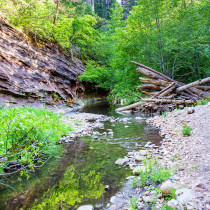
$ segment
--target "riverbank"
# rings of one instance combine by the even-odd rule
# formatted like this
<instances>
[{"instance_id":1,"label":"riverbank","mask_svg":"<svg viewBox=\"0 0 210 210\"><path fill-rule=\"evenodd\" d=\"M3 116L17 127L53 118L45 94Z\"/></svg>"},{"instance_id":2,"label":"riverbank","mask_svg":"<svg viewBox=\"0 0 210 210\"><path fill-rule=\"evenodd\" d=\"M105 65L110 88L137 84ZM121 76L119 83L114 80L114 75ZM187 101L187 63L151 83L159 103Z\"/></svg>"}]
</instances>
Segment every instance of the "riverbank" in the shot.
<instances>
[{"instance_id":1,"label":"riverbank","mask_svg":"<svg viewBox=\"0 0 210 210\"><path fill-rule=\"evenodd\" d=\"M184 209L210 209L210 186L209 171L210 167L209 160L209 150L210 132L209 128L210 120L210 104L202 106L198 106L191 108L186 108L182 110L175 110L172 112L167 113L163 116L157 116L146 120L147 123L160 129L160 134L163 138L160 146L157 146L148 142L141 150L129 152L127 156L123 159L120 159L115 163L127 165L132 169L135 176L128 177L129 181L126 182L124 187L119 194L120 196L116 195L114 199L111 199L109 209L113 210L116 209ZM167 197L163 196L163 187L164 183L152 182L154 179L154 175L157 175L163 168L170 173L169 177L163 175L162 178L169 182L166 183L174 188L174 193ZM183 136L182 130L185 123L191 128L192 128L190 136ZM153 165L153 167L157 167L158 170L149 169L152 160L156 160L158 166ZM148 182L143 183L142 174L146 176ZM124 200L123 200L119 197L124 197ZM161 173L163 174L166 172L162 171Z\"/></svg>"},{"instance_id":2,"label":"riverbank","mask_svg":"<svg viewBox=\"0 0 210 210\"><path fill-rule=\"evenodd\" d=\"M164 153L162 161L165 165L175 167L178 169L176 174L173 178L176 188L187 188L193 190L186 194L186 200L185 202L188 209L210 209L210 180L209 176L210 168L209 158L210 152L209 154L210 132L209 126L210 124L210 104L202 106L197 106L193 108L187 108L183 110L176 110L170 113L166 113L166 117L155 117L147 120L147 122L159 128L160 128L160 133L164 137L162 145L162 149ZM191 135L189 136L183 136L182 131L184 123L185 123L192 128Z\"/></svg>"}]
</instances>

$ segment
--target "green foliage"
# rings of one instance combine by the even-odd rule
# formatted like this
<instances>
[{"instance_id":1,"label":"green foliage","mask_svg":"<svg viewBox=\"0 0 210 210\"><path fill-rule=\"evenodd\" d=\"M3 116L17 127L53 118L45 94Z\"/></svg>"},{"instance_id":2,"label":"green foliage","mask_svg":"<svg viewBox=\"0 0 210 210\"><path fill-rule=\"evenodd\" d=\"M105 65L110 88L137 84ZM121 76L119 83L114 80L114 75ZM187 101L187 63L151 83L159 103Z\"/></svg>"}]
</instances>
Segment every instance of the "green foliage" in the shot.
<instances>
[{"instance_id":1,"label":"green foliage","mask_svg":"<svg viewBox=\"0 0 210 210\"><path fill-rule=\"evenodd\" d=\"M210 103L210 98L208 98L204 100L197 100L195 104L196 106L199 105L207 105L208 103L209 101Z\"/></svg>"},{"instance_id":2,"label":"green foliage","mask_svg":"<svg viewBox=\"0 0 210 210\"><path fill-rule=\"evenodd\" d=\"M130 200L129 198L130 204L130 206L131 210L135 210L137 207L138 199L134 197L133 196Z\"/></svg>"},{"instance_id":3,"label":"green foliage","mask_svg":"<svg viewBox=\"0 0 210 210\"><path fill-rule=\"evenodd\" d=\"M164 111L162 114L163 117L166 117L168 112L169 111Z\"/></svg>"},{"instance_id":4,"label":"green foliage","mask_svg":"<svg viewBox=\"0 0 210 210\"><path fill-rule=\"evenodd\" d=\"M192 127L191 129L191 127L186 124L188 123L184 123L181 131L183 136L190 136L191 134Z\"/></svg>"},{"instance_id":5,"label":"green foliage","mask_svg":"<svg viewBox=\"0 0 210 210\"><path fill-rule=\"evenodd\" d=\"M173 174L172 170L163 168L163 166L159 165L156 159L146 160L146 158L143 162L143 163L146 168L146 170L144 171L139 171L140 176L141 178L141 182L142 186L145 186L145 182L148 180L150 180L152 183L157 184L162 182L167 179Z\"/></svg>"},{"instance_id":6,"label":"green foliage","mask_svg":"<svg viewBox=\"0 0 210 210\"><path fill-rule=\"evenodd\" d=\"M163 210L176 210L176 208L173 208L169 207L167 203L160 209Z\"/></svg>"},{"instance_id":7,"label":"green foliage","mask_svg":"<svg viewBox=\"0 0 210 210\"><path fill-rule=\"evenodd\" d=\"M96 22L96 18L92 16L85 5L80 1L78 3L74 3L66 1L61 1L64 3L60 3L57 9L57 4L52 0L18 0L14 1L10 0L6 0L5 3L0 3L2 7L2 12L10 21L14 26L27 33L36 37L46 38L50 40L58 42L62 47L68 51L70 50L76 52L74 49L75 44L79 49L78 53L82 56L86 56L89 50L86 46L90 45L94 42L95 30L93 27Z\"/></svg>"},{"instance_id":8,"label":"green foliage","mask_svg":"<svg viewBox=\"0 0 210 210\"><path fill-rule=\"evenodd\" d=\"M56 141L61 137L67 135L71 128L69 125L65 125L61 120L61 117L56 115L53 111L46 111L45 108L40 110L34 108L28 107L21 107L13 108L11 107L7 109L4 108L0 110L0 125L1 123L0 132L0 156L7 158L10 161L15 161L21 166L25 165L33 170L35 163L35 158L42 156L49 156L54 154L57 148ZM21 174L26 174L26 170L22 169Z\"/></svg>"},{"instance_id":9,"label":"green foliage","mask_svg":"<svg viewBox=\"0 0 210 210\"><path fill-rule=\"evenodd\" d=\"M132 178L132 187L135 188L136 188L141 186L140 182L137 178L136 176L133 180Z\"/></svg>"},{"instance_id":10,"label":"green foliage","mask_svg":"<svg viewBox=\"0 0 210 210\"><path fill-rule=\"evenodd\" d=\"M137 61L180 81L189 82L206 77L210 75L209 66L209 48L208 44L209 30L209 2L206 0L200 1L182 0L138 0L137 2L131 1L126 5L121 6L112 0L108 5L103 1L95 1L95 14L91 11L91 6L80 0L75 2L64 0L61 1L58 7L54 0L5 0L7 1L0 0L1 13L8 18L11 24L23 31L33 34L36 41L36 37L43 37L59 43L67 53L79 55L87 65L84 75L79 78L83 81L89 81L94 82L99 86L109 90L111 100L115 100L126 99L127 104L137 101L141 98L141 93L136 94L136 88L140 83L138 79L139 75L136 71L136 66L130 63L131 60ZM128 9L129 7L130 11L124 11Z\"/></svg>"}]
</instances>

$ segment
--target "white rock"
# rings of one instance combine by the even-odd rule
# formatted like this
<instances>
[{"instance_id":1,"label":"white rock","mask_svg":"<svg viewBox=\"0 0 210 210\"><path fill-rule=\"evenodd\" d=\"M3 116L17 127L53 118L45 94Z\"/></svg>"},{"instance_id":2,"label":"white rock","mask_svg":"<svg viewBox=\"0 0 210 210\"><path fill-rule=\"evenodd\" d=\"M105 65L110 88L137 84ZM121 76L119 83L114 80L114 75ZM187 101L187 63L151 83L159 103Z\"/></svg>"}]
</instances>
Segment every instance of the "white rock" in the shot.
<instances>
[{"instance_id":1,"label":"white rock","mask_svg":"<svg viewBox=\"0 0 210 210\"><path fill-rule=\"evenodd\" d=\"M128 161L129 161L128 157L125 156L124 158L119 158L115 163L115 164L122 165Z\"/></svg>"},{"instance_id":2,"label":"white rock","mask_svg":"<svg viewBox=\"0 0 210 210\"><path fill-rule=\"evenodd\" d=\"M172 200L168 201L168 206L171 208L177 208L178 204L178 201L174 199L170 199Z\"/></svg>"},{"instance_id":3,"label":"white rock","mask_svg":"<svg viewBox=\"0 0 210 210\"><path fill-rule=\"evenodd\" d=\"M83 205L85 206L81 206L77 209L80 210L93 210L94 209L92 205Z\"/></svg>"},{"instance_id":4,"label":"white rock","mask_svg":"<svg viewBox=\"0 0 210 210\"><path fill-rule=\"evenodd\" d=\"M146 167L144 166L138 166L133 169L133 173L134 175L138 175L140 172L141 170L144 174L146 171Z\"/></svg>"},{"instance_id":5,"label":"white rock","mask_svg":"<svg viewBox=\"0 0 210 210\"><path fill-rule=\"evenodd\" d=\"M147 150L140 150L140 152L139 152L141 156L145 156L148 152Z\"/></svg>"},{"instance_id":6,"label":"white rock","mask_svg":"<svg viewBox=\"0 0 210 210\"><path fill-rule=\"evenodd\" d=\"M143 157L139 155L135 155L134 158L136 161L142 161L144 158Z\"/></svg>"},{"instance_id":7,"label":"white rock","mask_svg":"<svg viewBox=\"0 0 210 210\"><path fill-rule=\"evenodd\" d=\"M178 189L180 190L176 190L177 201L182 204L186 203L195 198L196 196L196 195L195 191L194 191L190 189Z\"/></svg>"},{"instance_id":8,"label":"white rock","mask_svg":"<svg viewBox=\"0 0 210 210\"><path fill-rule=\"evenodd\" d=\"M146 118L138 117L134 118L137 120L146 120Z\"/></svg>"},{"instance_id":9,"label":"white rock","mask_svg":"<svg viewBox=\"0 0 210 210\"><path fill-rule=\"evenodd\" d=\"M143 196L143 201L147 203L149 203L153 201L153 198L149 196Z\"/></svg>"},{"instance_id":10,"label":"white rock","mask_svg":"<svg viewBox=\"0 0 210 210\"><path fill-rule=\"evenodd\" d=\"M126 180L133 179L137 176L128 176L130 177L126 177Z\"/></svg>"},{"instance_id":11,"label":"white rock","mask_svg":"<svg viewBox=\"0 0 210 210\"><path fill-rule=\"evenodd\" d=\"M162 184L160 190L161 188L161 192L163 196L168 195L172 194L171 193L171 189L174 189L175 188L172 182L170 181L166 181L166 182Z\"/></svg>"},{"instance_id":12,"label":"white rock","mask_svg":"<svg viewBox=\"0 0 210 210\"><path fill-rule=\"evenodd\" d=\"M114 203L116 199L116 196L112 196L110 200L111 203Z\"/></svg>"}]
</instances>

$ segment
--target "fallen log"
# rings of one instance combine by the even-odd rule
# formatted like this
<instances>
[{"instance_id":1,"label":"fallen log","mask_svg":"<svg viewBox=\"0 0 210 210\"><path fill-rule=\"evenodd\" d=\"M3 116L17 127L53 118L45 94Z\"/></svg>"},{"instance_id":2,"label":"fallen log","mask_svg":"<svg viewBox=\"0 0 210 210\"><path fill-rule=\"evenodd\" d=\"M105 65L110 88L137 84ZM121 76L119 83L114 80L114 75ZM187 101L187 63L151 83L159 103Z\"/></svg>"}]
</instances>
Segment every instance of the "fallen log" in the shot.
<instances>
[{"instance_id":1,"label":"fallen log","mask_svg":"<svg viewBox=\"0 0 210 210\"><path fill-rule=\"evenodd\" d=\"M158 79L160 80L148 79L150 78L139 77L140 81L143 83L147 83L156 85L161 86L167 87L167 86L171 84L171 82L168 82L164 80Z\"/></svg>"},{"instance_id":2,"label":"fallen log","mask_svg":"<svg viewBox=\"0 0 210 210\"><path fill-rule=\"evenodd\" d=\"M121 112L122 111L129 110L136 107L144 104L145 103L141 101L136 103L135 103L125 107L115 109L116 112Z\"/></svg>"},{"instance_id":3,"label":"fallen log","mask_svg":"<svg viewBox=\"0 0 210 210\"><path fill-rule=\"evenodd\" d=\"M195 86L195 88L196 88L203 91L209 91L210 90L210 86Z\"/></svg>"},{"instance_id":4,"label":"fallen log","mask_svg":"<svg viewBox=\"0 0 210 210\"><path fill-rule=\"evenodd\" d=\"M145 84L143 85L138 86L137 90L138 88L138 92L139 91L143 89L144 90L157 90L158 91L162 89L158 86L153 84Z\"/></svg>"},{"instance_id":5,"label":"fallen log","mask_svg":"<svg viewBox=\"0 0 210 210\"><path fill-rule=\"evenodd\" d=\"M131 61L131 63L132 63L139 66L152 72L155 74L159 75L161 77L167 81L173 82L175 81L165 75L155 70L144 65L137 62Z\"/></svg>"},{"instance_id":6,"label":"fallen log","mask_svg":"<svg viewBox=\"0 0 210 210\"><path fill-rule=\"evenodd\" d=\"M162 77L157 74L152 72L149 70L142 68L137 68L136 70L140 73L150 78L157 79L164 79Z\"/></svg>"},{"instance_id":7,"label":"fallen log","mask_svg":"<svg viewBox=\"0 0 210 210\"><path fill-rule=\"evenodd\" d=\"M142 98L141 101L146 102L154 102L158 103L156 102L161 103L173 103L178 105L181 104L192 104L195 102L192 100L180 100L172 99L174 100L166 99L158 99L146 98Z\"/></svg>"},{"instance_id":8,"label":"fallen log","mask_svg":"<svg viewBox=\"0 0 210 210\"><path fill-rule=\"evenodd\" d=\"M177 93L181 91L183 91L187 89L191 88L197 85L199 85L203 83L209 82L210 81L210 77L207 78L198 80L194 82L188 84L180 87L176 89L176 91ZM192 88L191 90L193 90Z\"/></svg>"},{"instance_id":9,"label":"fallen log","mask_svg":"<svg viewBox=\"0 0 210 210\"><path fill-rule=\"evenodd\" d=\"M172 83L162 90L153 96L152 98L154 98L160 95L165 92L165 91L169 89L173 86L175 86L175 82Z\"/></svg>"},{"instance_id":10,"label":"fallen log","mask_svg":"<svg viewBox=\"0 0 210 210\"><path fill-rule=\"evenodd\" d=\"M155 91L153 92L142 91L142 93L150 95L154 95L158 93L158 92Z\"/></svg>"},{"instance_id":11,"label":"fallen log","mask_svg":"<svg viewBox=\"0 0 210 210\"><path fill-rule=\"evenodd\" d=\"M176 89L176 86L174 85L171 86L171 87L166 90L164 92L158 96L158 98L162 98L173 92ZM175 84L175 83L174 83Z\"/></svg>"}]
</instances>

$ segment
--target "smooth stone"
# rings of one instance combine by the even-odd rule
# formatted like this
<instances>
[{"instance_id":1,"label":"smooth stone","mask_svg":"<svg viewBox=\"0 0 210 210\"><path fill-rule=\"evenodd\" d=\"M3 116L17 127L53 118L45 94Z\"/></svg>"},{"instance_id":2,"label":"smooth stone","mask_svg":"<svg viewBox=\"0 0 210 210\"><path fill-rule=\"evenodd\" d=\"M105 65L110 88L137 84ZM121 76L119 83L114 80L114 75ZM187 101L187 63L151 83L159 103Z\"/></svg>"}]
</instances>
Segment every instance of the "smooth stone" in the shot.
<instances>
[{"instance_id":1,"label":"smooth stone","mask_svg":"<svg viewBox=\"0 0 210 210\"><path fill-rule=\"evenodd\" d=\"M176 190L177 201L182 204L186 203L195 198L196 196L195 190L194 192L193 190L184 188L185 189L180 189Z\"/></svg>"},{"instance_id":2,"label":"smooth stone","mask_svg":"<svg viewBox=\"0 0 210 210\"><path fill-rule=\"evenodd\" d=\"M122 165L127 162L129 161L128 157L125 156L124 158L119 158L115 163L115 164Z\"/></svg>"},{"instance_id":3,"label":"smooth stone","mask_svg":"<svg viewBox=\"0 0 210 210\"><path fill-rule=\"evenodd\" d=\"M116 199L116 196L112 196L110 200L111 203L114 203Z\"/></svg>"},{"instance_id":4,"label":"smooth stone","mask_svg":"<svg viewBox=\"0 0 210 210\"><path fill-rule=\"evenodd\" d=\"M163 183L160 188L161 190L162 196L166 196L171 194L171 189L174 189L175 188L172 182L171 181L167 181Z\"/></svg>"},{"instance_id":5,"label":"smooth stone","mask_svg":"<svg viewBox=\"0 0 210 210\"><path fill-rule=\"evenodd\" d=\"M143 196L143 201L147 203L151 203L153 200L153 198L149 196Z\"/></svg>"},{"instance_id":6,"label":"smooth stone","mask_svg":"<svg viewBox=\"0 0 210 210\"><path fill-rule=\"evenodd\" d=\"M126 180L132 179L136 177L137 176L128 176L130 177L126 177Z\"/></svg>"},{"instance_id":7,"label":"smooth stone","mask_svg":"<svg viewBox=\"0 0 210 210\"><path fill-rule=\"evenodd\" d=\"M143 157L139 155L135 155L134 158L136 161L142 161L144 158Z\"/></svg>"},{"instance_id":8,"label":"smooth stone","mask_svg":"<svg viewBox=\"0 0 210 210\"><path fill-rule=\"evenodd\" d=\"M169 202L168 200L168 206L171 208L177 208L178 204L179 204L177 200L173 199L172 198Z\"/></svg>"},{"instance_id":9,"label":"smooth stone","mask_svg":"<svg viewBox=\"0 0 210 210\"><path fill-rule=\"evenodd\" d=\"M133 173L134 175L138 175L141 171L144 173L146 172L146 167L144 166L138 166L133 169Z\"/></svg>"},{"instance_id":10,"label":"smooth stone","mask_svg":"<svg viewBox=\"0 0 210 210\"><path fill-rule=\"evenodd\" d=\"M147 118L137 117L134 119L139 120L145 120Z\"/></svg>"},{"instance_id":11,"label":"smooth stone","mask_svg":"<svg viewBox=\"0 0 210 210\"><path fill-rule=\"evenodd\" d=\"M91 205L83 205L85 206L81 206L76 210L93 210L95 208Z\"/></svg>"},{"instance_id":12,"label":"smooth stone","mask_svg":"<svg viewBox=\"0 0 210 210\"><path fill-rule=\"evenodd\" d=\"M141 156L145 156L148 152L147 150L140 150L139 152Z\"/></svg>"}]
</instances>

